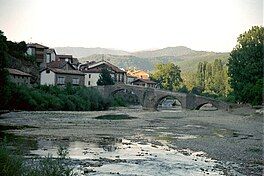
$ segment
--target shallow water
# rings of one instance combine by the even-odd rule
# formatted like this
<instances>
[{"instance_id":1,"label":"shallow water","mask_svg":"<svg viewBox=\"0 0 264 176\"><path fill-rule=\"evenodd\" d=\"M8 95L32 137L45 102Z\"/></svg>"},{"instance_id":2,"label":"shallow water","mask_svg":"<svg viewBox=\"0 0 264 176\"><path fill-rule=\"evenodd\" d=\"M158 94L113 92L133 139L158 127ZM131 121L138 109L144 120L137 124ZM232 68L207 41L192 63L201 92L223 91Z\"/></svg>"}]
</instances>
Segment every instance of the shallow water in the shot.
<instances>
[{"instance_id":1,"label":"shallow water","mask_svg":"<svg viewBox=\"0 0 264 176\"><path fill-rule=\"evenodd\" d=\"M78 162L74 162L75 172L82 176L87 168L91 175L110 175L114 174L127 175L197 175L203 175L207 174L212 175L222 175L223 173L219 170L215 168L216 163L215 161L205 157L203 152L194 152L188 151L184 154L175 149L166 145L158 145L145 142L135 142L131 140L123 139L118 139L109 137L105 137L98 143L88 143L79 141L69 142L62 141L42 140L38 140L38 149L29 151L32 154L42 156L47 156L51 153L53 157L58 157L57 153L59 145L60 146L66 147L69 153L67 157L80 161Z\"/></svg>"}]
</instances>

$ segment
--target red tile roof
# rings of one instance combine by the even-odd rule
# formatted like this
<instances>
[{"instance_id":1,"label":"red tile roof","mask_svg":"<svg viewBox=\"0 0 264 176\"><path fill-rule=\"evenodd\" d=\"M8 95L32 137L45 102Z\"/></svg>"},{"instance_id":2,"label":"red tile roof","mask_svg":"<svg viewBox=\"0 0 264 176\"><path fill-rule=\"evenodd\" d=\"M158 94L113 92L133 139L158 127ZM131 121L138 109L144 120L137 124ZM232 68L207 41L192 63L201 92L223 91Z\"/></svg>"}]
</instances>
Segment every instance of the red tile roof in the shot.
<instances>
[{"instance_id":1,"label":"red tile roof","mask_svg":"<svg viewBox=\"0 0 264 176\"><path fill-rule=\"evenodd\" d=\"M7 69L9 73L9 74L13 75L26 76L30 77L33 76L29 74L19 70L10 68L7 68Z\"/></svg>"}]
</instances>

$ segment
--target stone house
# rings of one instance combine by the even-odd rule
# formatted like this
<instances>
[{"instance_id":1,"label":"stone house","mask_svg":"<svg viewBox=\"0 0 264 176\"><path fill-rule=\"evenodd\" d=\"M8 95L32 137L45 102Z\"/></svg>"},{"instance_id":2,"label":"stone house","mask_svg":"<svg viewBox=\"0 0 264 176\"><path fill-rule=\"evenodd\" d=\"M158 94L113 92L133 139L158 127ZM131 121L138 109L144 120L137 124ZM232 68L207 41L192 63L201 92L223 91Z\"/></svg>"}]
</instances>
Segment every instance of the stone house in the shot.
<instances>
[{"instance_id":1,"label":"stone house","mask_svg":"<svg viewBox=\"0 0 264 176\"><path fill-rule=\"evenodd\" d=\"M39 65L41 70L42 69L45 68L47 63L49 63L56 60L56 54L55 50L43 45L36 43L30 43L28 44L27 45L27 53L28 55L36 57L36 61Z\"/></svg>"},{"instance_id":2,"label":"stone house","mask_svg":"<svg viewBox=\"0 0 264 176\"><path fill-rule=\"evenodd\" d=\"M47 67L41 71L41 77L40 84L43 85L59 85L64 86L67 84L71 84L75 86L83 86L84 84L85 74L80 71L75 69L70 63L63 60L59 60L61 61L53 61L47 64Z\"/></svg>"},{"instance_id":3,"label":"stone house","mask_svg":"<svg viewBox=\"0 0 264 176\"><path fill-rule=\"evenodd\" d=\"M29 74L16 69L8 68L7 69L8 73L9 71L9 77L10 81L16 84L20 85L24 84L26 85L30 85L30 81L31 75Z\"/></svg>"}]
</instances>

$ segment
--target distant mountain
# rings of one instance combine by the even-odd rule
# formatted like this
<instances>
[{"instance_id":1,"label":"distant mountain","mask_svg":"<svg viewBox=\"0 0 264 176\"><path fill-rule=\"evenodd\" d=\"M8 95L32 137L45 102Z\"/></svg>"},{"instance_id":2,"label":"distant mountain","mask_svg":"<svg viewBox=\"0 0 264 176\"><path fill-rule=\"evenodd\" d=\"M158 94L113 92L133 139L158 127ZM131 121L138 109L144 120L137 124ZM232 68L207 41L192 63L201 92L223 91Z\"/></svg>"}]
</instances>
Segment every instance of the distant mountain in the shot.
<instances>
[{"instance_id":1,"label":"distant mountain","mask_svg":"<svg viewBox=\"0 0 264 176\"><path fill-rule=\"evenodd\" d=\"M130 55L130 53L125 51L119 50L109 49L97 47L98 48L93 48L75 47L55 47L57 54L68 54L73 55L73 56L78 58L85 57L96 54L104 54L121 55Z\"/></svg>"},{"instance_id":2,"label":"distant mountain","mask_svg":"<svg viewBox=\"0 0 264 176\"><path fill-rule=\"evenodd\" d=\"M197 51L192 50L189 48L182 46L178 46L176 47L169 47L161 49L150 51L142 51L131 53L134 55L138 57L149 58L157 57L172 56L180 56L194 53Z\"/></svg>"},{"instance_id":3,"label":"distant mountain","mask_svg":"<svg viewBox=\"0 0 264 176\"><path fill-rule=\"evenodd\" d=\"M198 63L203 61L212 62L216 59L221 59L226 62L230 53L221 53L201 51L196 51L186 47L182 46L178 46L176 47L169 47L161 49L149 51L129 52L124 51L120 50L116 50L100 48L91 48L69 47L59 47L55 48L58 54L71 54L79 59L80 62L84 63L87 61L96 61L105 60L110 62L119 67L127 69L128 68L132 68L141 69L145 70L152 71L157 63L166 63L171 62L180 66L182 72L193 72L197 70Z\"/></svg>"}]
</instances>

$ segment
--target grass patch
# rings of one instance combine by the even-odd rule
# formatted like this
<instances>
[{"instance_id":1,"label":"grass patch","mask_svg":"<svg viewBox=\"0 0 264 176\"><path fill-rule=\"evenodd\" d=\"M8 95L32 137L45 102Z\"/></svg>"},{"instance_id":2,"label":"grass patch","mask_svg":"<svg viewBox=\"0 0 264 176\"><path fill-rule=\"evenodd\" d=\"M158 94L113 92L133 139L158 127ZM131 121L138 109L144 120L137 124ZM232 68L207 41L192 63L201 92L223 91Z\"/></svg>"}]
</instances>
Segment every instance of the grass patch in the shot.
<instances>
[{"instance_id":1,"label":"grass patch","mask_svg":"<svg viewBox=\"0 0 264 176\"><path fill-rule=\"evenodd\" d=\"M121 115L104 115L95 117L95 119L102 120L125 120L134 119L137 117L133 117L123 114Z\"/></svg>"}]
</instances>

